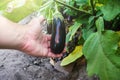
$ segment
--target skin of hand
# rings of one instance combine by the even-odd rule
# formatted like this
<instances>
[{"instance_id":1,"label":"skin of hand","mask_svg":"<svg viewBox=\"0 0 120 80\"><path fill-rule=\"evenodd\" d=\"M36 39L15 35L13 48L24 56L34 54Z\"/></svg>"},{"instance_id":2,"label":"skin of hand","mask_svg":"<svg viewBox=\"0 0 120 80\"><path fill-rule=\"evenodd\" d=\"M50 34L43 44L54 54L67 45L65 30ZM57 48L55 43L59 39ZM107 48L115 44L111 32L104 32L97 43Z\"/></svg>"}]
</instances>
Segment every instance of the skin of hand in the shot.
<instances>
[{"instance_id":1,"label":"skin of hand","mask_svg":"<svg viewBox=\"0 0 120 80\"><path fill-rule=\"evenodd\" d=\"M24 52L30 55L40 57L60 57L62 56L62 52L61 54L55 54L51 52L50 45L51 35L46 34L42 33L42 27L41 25L44 21L45 20L43 16L37 17L38 18L33 18L29 23L25 25L21 25L10 21L5 18L0 16L0 22L2 18L2 22L4 23L0 23L1 26L0 27L2 34L0 34L0 37L3 39L0 39L0 48L12 49L16 49ZM6 28L7 29L9 29L8 33L5 33Z\"/></svg>"},{"instance_id":2,"label":"skin of hand","mask_svg":"<svg viewBox=\"0 0 120 80\"><path fill-rule=\"evenodd\" d=\"M43 22L45 20L43 16L38 17L40 18L36 18L32 19L30 23L26 25L27 28L25 34L23 42L24 40L23 44L24 43L22 48L20 49L23 51L31 55L36 56L40 56L55 57L59 57L63 55L61 54L59 54L55 55L55 54L51 52L50 45L51 35L43 34L42 31L41 26L40 26Z\"/></svg>"}]
</instances>

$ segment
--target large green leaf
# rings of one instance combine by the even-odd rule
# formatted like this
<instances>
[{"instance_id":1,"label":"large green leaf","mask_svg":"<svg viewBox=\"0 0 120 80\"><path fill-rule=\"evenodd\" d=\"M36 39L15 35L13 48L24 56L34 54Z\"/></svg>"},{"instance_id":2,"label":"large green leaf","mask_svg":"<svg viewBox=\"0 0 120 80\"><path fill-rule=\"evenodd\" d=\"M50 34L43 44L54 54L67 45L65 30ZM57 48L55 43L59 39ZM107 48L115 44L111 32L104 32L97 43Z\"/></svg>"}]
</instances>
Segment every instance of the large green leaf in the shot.
<instances>
[{"instance_id":1,"label":"large green leaf","mask_svg":"<svg viewBox=\"0 0 120 80\"><path fill-rule=\"evenodd\" d=\"M41 4L42 4L42 0L0 0L0 14L1 14L11 20L17 22L24 18L33 12L39 9Z\"/></svg>"},{"instance_id":2,"label":"large green leaf","mask_svg":"<svg viewBox=\"0 0 120 80\"><path fill-rule=\"evenodd\" d=\"M98 32L94 33L88 38L83 47L83 52L87 60L87 67L88 75L90 75L90 76L95 74L99 76L101 80L120 80L119 76L120 74L120 69L117 67L120 67L120 56L118 56L115 54L117 50L118 46L119 39L119 35L116 33L112 31L103 31L101 35L100 36Z\"/></svg>"},{"instance_id":3,"label":"large green leaf","mask_svg":"<svg viewBox=\"0 0 120 80\"><path fill-rule=\"evenodd\" d=\"M70 54L70 55L63 59L61 63L61 66L65 66L75 61L83 55L82 50L82 46L77 46L73 52L71 53Z\"/></svg>"},{"instance_id":4,"label":"large green leaf","mask_svg":"<svg viewBox=\"0 0 120 80\"><path fill-rule=\"evenodd\" d=\"M84 39L85 41L93 32L94 34L95 28L87 28L90 26L88 25L82 29L82 36Z\"/></svg>"},{"instance_id":5,"label":"large green leaf","mask_svg":"<svg viewBox=\"0 0 120 80\"><path fill-rule=\"evenodd\" d=\"M103 5L101 8L102 13L104 14L104 18L109 21L113 19L119 14L120 14L120 0L101 0L103 1L99 0L100 1L104 4Z\"/></svg>"},{"instance_id":6,"label":"large green leaf","mask_svg":"<svg viewBox=\"0 0 120 80\"><path fill-rule=\"evenodd\" d=\"M99 76L101 80L119 80L118 74L119 76L120 74L120 56L117 55L117 52L119 52L118 47L118 43L119 45L120 38L119 34L113 31L107 30L109 31L104 31L104 24L102 16L101 18L100 16L96 22L97 31L96 33L92 33L88 38L85 43L83 47L83 52L86 58L88 63L87 66L88 74L91 75L95 74Z\"/></svg>"}]
</instances>

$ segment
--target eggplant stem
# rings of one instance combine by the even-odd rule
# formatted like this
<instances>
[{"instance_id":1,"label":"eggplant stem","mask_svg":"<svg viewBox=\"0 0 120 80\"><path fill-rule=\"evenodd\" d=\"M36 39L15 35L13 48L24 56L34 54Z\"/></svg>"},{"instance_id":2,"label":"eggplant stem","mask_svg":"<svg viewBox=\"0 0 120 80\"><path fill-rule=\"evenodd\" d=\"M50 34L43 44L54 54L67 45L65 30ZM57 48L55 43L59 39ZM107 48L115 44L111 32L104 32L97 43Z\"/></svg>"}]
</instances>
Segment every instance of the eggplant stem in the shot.
<instances>
[{"instance_id":1,"label":"eggplant stem","mask_svg":"<svg viewBox=\"0 0 120 80\"><path fill-rule=\"evenodd\" d=\"M85 14L90 14L90 15L92 14L86 11L81 10L71 6L64 3L60 1L56 0L53 0L56 2L67 7L72 9L78 12Z\"/></svg>"},{"instance_id":2,"label":"eggplant stem","mask_svg":"<svg viewBox=\"0 0 120 80\"><path fill-rule=\"evenodd\" d=\"M90 4L92 8L92 13L95 17L96 13L95 10L95 6L93 0L90 0Z\"/></svg>"}]
</instances>

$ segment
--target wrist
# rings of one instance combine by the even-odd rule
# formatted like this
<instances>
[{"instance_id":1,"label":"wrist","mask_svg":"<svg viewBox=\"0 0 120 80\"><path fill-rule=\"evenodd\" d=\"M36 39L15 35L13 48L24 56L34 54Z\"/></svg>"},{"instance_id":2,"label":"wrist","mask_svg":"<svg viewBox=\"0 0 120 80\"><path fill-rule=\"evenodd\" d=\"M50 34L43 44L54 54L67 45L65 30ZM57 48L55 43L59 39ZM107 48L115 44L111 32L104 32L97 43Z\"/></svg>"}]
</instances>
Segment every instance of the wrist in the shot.
<instances>
[{"instance_id":1,"label":"wrist","mask_svg":"<svg viewBox=\"0 0 120 80\"><path fill-rule=\"evenodd\" d=\"M14 46L14 49L21 50L22 50L22 49L25 44L26 37L25 36L27 31L27 27L23 25L18 26L20 27L17 26L16 31L17 35L16 33L16 41L15 39L16 42Z\"/></svg>"},{"instance_id":2,"label":"wrist","mask_svg":"<svg viewBox=\"0 0 120 80\"><path fill-rule=\"evenodd\" d=\"M23 26L19 24L12 22L5 18L1 16L0 17L0 23L1 21L0 26L0 33L1 31L0 36L0 48L3 49L19 49L19 47L20 47L22 43L22 39L25 31Z\"/></svg>"}]
</instances>

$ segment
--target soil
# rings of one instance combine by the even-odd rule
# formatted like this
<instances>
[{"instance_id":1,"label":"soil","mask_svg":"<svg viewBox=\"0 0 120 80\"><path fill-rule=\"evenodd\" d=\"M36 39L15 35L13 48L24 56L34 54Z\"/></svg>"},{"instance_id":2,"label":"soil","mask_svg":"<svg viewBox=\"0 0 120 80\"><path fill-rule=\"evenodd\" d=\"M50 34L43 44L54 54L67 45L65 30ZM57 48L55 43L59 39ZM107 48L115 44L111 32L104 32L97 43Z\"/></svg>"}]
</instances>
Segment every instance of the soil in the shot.
<instances>
[{"instance_id":1,"label":"soil","mask_svg":"<svg viewBox=\"0 0 120 80\"><path fill-rule=\"evenodd\" d=\"M54 66L50 64L50 58L40 58L31 56L19 51L13 50L0 50L0 80L99 80L95 77L88 77L86 73L86 67L84 66L79 67L79 70L77 67L76 70L69 72L70 71L66 71L63 69L61 69L61 67L57 65ZM59 64L58 62L57 64Z\"/></svg>"},{"instance_id":2,"label":"soil","mask_svg":"<svg viewBox=\"0 0 120 80\"><path fill-rule=\"evenodd\" d=\"M76 67L75 68L74 63L66 67L65 68L60 66L60 62L58 62L53 65L50 62L50 58L35 57L28 55L27 55L24 53L16 50L12 50L2 49L0 51L0 80L98 80L98 78L96 76L90 77L87 76L86 69L86 65L79 65ZM23 23L21 24L26 24L32 17L30 16L20 22L20 24Z\"/></svg>"},{"instance_id":3,"label":"soil","mask_svg":"<svg viewBox=\"0 0 120 80\"><path fill-rule=\"evenodd\" d=\"M65 73L59 72L56 70L54 68L49 62L49 58L38 58L27 55L19 51L13 50L0 50L0 80L61 80L66 77L64 74Z\"/></svg>"}]
</instances>

